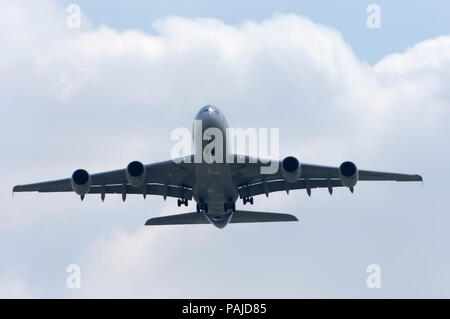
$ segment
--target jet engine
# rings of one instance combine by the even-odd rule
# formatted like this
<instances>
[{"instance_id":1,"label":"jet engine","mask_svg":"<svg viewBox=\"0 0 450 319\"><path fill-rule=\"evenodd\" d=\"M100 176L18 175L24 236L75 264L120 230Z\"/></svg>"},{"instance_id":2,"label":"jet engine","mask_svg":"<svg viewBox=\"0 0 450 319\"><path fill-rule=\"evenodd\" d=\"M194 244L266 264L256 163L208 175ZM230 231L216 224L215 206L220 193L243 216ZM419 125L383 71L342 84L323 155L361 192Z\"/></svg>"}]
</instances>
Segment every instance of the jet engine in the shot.
<instances>
[{"instance_id":1,"label":"jet engine","mask_svg":"<svg viewBox=\"0 0 450 319\"><path fill-rule=\"evenodd\" d=\"M138 161L134 161L130 163L129 163L126 169L126 177L128 181L133 187L137 188L143 185L146 181L146 170L145 165Z\"/></svg>"},{"instance_id":2,"label":"jet engine","mask_svg":"<svg viewBox=\"0 0 450 319\"><path fill-rule=\"evenodd\" d=\"M295 182L300 178L301 172L301 166L297 158L296 158L292 156L287 156L289 157L284 158L282 162L281 169L282 175L286 182L290 183L294 183Z\"/></svg>"},{"instance_id":3,"label":"jet engine","mask_svg":"<svg viewBox=\"0 0 450 319\"><path fill-rule=\"evenodd\" d=\"M353 188L356 184L358 180L359 175L358 170L356 166L353 162L347 161L341 164L339 168L339 177L343 186L351 188Z\"/></svg>"},{"instance_id":4,"label":"jet engine","mask_svg":"<svg viewBox=\"0 0 450 319\"><path fill-rule=\"evenodd\" d=\"M72 174L71 181L72 188L75 193L81 196L84 196L89 191L91 184L91 179L89 174L86 170L82 169L78 169Z\"/></svg>"}]
</instances>

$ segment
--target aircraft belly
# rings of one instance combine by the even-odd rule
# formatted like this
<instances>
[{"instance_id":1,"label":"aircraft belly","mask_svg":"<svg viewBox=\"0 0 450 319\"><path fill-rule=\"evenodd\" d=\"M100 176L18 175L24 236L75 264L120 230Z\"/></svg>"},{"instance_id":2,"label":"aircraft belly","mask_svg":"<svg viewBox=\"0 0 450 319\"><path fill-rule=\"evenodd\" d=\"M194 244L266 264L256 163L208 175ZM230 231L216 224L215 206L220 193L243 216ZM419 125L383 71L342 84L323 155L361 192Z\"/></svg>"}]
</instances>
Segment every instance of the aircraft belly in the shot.
<instances>
[{"instance_id":1,"label":"aircraft belly","mask_svg":"<svg viewBox=\"0 0 450 319\"><path fill-rule=\"evenodd\" d=\"M194 188L194 197L197 201L202 198L208 203L208 214L216 216L219 215L224 215L224 204L230 197L233 202L237 199L237 190L233 183L229 169L225 164L201 164L197 169L197 177L196 179L197 183Z\"/></svg>"}]
</instances>

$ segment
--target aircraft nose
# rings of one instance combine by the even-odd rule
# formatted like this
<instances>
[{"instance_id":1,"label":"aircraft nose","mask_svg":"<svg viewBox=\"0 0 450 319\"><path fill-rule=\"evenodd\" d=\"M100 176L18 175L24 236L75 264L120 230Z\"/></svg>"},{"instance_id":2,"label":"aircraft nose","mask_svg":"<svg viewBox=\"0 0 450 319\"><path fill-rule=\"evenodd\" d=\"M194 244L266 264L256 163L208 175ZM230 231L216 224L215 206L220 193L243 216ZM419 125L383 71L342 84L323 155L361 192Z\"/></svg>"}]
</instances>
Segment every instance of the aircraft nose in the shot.
<instances>
[{"instance_id":1,"label":"aircraft nose","mask_svg":"<svg viewBox=\"0 0 450 319\"><path fill-rule=\"evenodd\" d=\"M224 120L220 112L215 106L211 105L207 105L200 109L200 110L197 114L196 118L194 119L197 121L201 121L203 130L207 129L208 128L213 127L221 129L223 126Z\"/></svg>"},{"instance_id":2,"label":"aircraft nose","mask_svg":"<svg viewBox=\"0 0 450 319\"><path fill-rule=\"evenodd\" d=\"M207 105L203 107L202 107L197 114L196 119L202 119L208 116L216 116L220 115L220 111L219 110L216 106L212 105Z\"/></svg>"}]
</instances>

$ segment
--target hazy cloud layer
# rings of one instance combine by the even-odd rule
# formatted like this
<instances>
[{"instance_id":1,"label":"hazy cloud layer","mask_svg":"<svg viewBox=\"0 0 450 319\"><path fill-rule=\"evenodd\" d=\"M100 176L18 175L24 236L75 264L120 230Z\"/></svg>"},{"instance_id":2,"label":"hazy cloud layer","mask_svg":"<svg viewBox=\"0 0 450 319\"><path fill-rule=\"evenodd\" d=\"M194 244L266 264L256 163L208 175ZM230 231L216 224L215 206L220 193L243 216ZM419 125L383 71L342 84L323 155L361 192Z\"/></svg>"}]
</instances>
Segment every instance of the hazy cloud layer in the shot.
<instances>
[{"instance_id":1,"label":"hazy cloud layer","mask_svg":"<svg viewBox=\"0 0 450 319\"><path fill-rule=\"evenodd\" d=\"M65 28L66 9L44 1L37 7L31 2L8 2L0 4L0 63L2 158L3 172L2 182L0 286L1 296L78 297L449 297L448 216L449 109L450 41L449 35L421 42L403 52L388 56L372 67L357 57L338 31L296 15L276 14L263 21L248 21L231 26L214 19L187 19L171 16L155 22L152 35L135 30L119 32L106 26L93 26L86 19L80 31ZM355 195L340 189L331 198L325 190L314 192L310 199L302 191L257 198L253 209L292 212L301 220L298 224L232 225L222 231L207 226L150 228L142 226L148 217L179 212L173 200L129 198L124 205L118 196L109 196L103 205L99 198L90 196L82 204L74 194L17 194L12 200L11 189L14 184L61 178L82 166L92 172L123 167L131 160L151 162L170 158L170 132L177 127L190 127L196 111L205 104L215 104L225 113L231 126L250 127L280 127L282 157L292 153L303 161L334 165L353 159L361 168L417 173L425 176L425 188L417 184L386 183L358 184ZM82 288L75 291L65 288L66 265L79 262L82 270ZM372 290L365 286L367 264L379 263L383 272L382 289Z\"/></svg>"}]
</instances>

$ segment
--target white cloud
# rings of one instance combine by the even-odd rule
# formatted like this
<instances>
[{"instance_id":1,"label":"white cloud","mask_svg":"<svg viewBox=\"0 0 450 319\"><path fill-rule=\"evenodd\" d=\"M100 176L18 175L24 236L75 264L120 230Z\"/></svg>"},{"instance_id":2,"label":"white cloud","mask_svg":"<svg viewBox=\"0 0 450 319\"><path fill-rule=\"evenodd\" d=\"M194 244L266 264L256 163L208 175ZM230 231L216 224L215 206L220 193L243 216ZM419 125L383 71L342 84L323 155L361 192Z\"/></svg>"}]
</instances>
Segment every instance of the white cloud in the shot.
<instances>
[{"instance_id":1,"label":"white cloud","mask_svg":"<svg viewBox=\"0 0 450 319\"><path fill-rule=\"evenodd\" d=\"M186 247L187 243L193 249L205 239L205 232L212 231L198 226L190 229L185 229L177 232L177 237L165 229L151 229L141 226L130 231L122 229L116 229L106 236L97 240L88 250L81 261L82 277L82 289L73 291L72 297L139 297L148 297L157 298L163 296L181 296L186 295L190 288L182 285L173 285L173 278L177 278L179 274L172 274L167 270L173 267L170 263L175 262L177 267L187 263L176 261L187 256L186 251L180 251L181 247ZM167 281L167 276L173 277Z\"/></svg>"},{"instance_id":2,"label":"white cloud","mask_svg":"<svg viewBox=\"0 0 450 319\"><path fill-rule=\"evenodd\" d=\"M2 109L3 165L9 167L1 183L3 189L9 190L13 184L68 176L73 168L85 167L92 171L124 167L129 160L138 159L149 162L170 157L170 131L177 126L189 127L198 108L205 104L216 104L223 110L232 126L281 127L281 155L295 154L305 161L336 165L349 158L366 168L419 172L435 186L425 199L433 199L438 210L444 207L440 186L448 175L442 166L449 158L448 148L450 37L444 36L420 43L402 53L387 56L373 67L358 58L337 30L313 23L305 17L279 14L260 22L246 21L238 25L227 25L217 19L187 19L173 16L155 22L153 34L132 30L120 32L106 26L71 31L65 27L65 11L48 1L36 9L31 3L8 3L0 5L0 34L4 48L0 54L0 83L7 105ZM147 217L161 211L175 213L175 204L164 207L154 198L144 204L133 199L121 206L120 199L108 199L103 207L93 198L80 205L62 195L21 195L12 200L8 191L3 194L2 226L7 232L22 231L25 222L28 231L45 240L49 235L41 232L40 225L56 229L55 221L79 240L65 238L59 243L49 243L50 251L61 252L59 245L78 245L77 253L70 254L70 262L81 260L84 275L81 289L72 296L202 296L305 296L338 295L340 290L330 283L338 270L351 279L345 258L354 258L356 264L366 262L364 252L354 256L351 248L360 251L364 245L371 245L373 238L364 238L357 247L352 243L366 235L356 230L373 222L373 215L354 216L353 209L366 209L376 215L376 207L385 211L380 218L401 207L413 190L404 185L386 186L361 186L361 192L348 204L346 196L339 192L331 201L318 193L318 199L303 203L308 226L231 227L221 232L200 227L151 229L141 226ZM271 201L260 199L255 208L294 211L304 196L299 192L287 199L280 193ZM375 255L384 258L392 253L381 239ZM409 215L419 217L423 206L414 201ZM387 206L373 205L373 196L384 196ZM358 295L360 287L351 285L343 295ZM275 258L267 259L262 244L274 251ZM333 243L317 237L318 233L337 237ZM437 225L437 240L449 241ZM399 218L389 223L399 226L406 214L398 213ZM124 222L126 208L128 221L116 231L109 230ZM72 230L71 224L85 225L86 229ZM338 232L330 221L340 224L344 232ZM338 260L328 246L345 257ZM335 273L326 267L331 262L336 264ZM404 265L393 261L390 265L396 269ZM258 276L265 276L267 282L257 282ZM397 295L407 294L401 286ZM150 211L147 216L133 212ZM316 218L307 214L317 210ZM211 282L220 284L219 292ZM317 270L330 272L328 277ZM31 248L20 243L22 250ZM25 284L16 279L17 287ZM318 213L321 209L333 215ZM311 242L308 248L300 243Z\"/></svg>"},{"instance_id":3,"label":"white cloud","mask_svg":"<svg viewBox=\"0 0 450 319\"><path fill-rule=\"evenodd\" d=\"M27 286L25 279L20 276L16 274L8 273L2 273L0 276L0 298L9 298L13 299L22 298L31 298L31 295Z\"/></svg>"}]
</instances>

